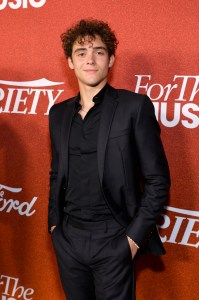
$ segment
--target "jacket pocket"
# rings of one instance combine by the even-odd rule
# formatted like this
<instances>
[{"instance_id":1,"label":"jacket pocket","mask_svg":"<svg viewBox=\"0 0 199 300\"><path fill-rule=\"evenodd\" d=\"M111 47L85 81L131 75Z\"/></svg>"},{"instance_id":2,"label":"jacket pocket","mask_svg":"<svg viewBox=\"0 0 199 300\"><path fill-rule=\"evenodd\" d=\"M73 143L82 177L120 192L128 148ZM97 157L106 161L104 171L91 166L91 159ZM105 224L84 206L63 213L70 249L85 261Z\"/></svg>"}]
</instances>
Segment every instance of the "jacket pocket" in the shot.
<instances>
[{"instance_id":1,"label":"jacket pocket","mask_svg":"<svg viewBox=\"0 0 199 300\"><path fill-rule=\"evenodd\" d=\"M109 139L111 139L119 137L124 135L129 134L131 128L129 126L129 128L118 130L114 131L114 130L110 132Z\"/></svg>"}]
</instances>

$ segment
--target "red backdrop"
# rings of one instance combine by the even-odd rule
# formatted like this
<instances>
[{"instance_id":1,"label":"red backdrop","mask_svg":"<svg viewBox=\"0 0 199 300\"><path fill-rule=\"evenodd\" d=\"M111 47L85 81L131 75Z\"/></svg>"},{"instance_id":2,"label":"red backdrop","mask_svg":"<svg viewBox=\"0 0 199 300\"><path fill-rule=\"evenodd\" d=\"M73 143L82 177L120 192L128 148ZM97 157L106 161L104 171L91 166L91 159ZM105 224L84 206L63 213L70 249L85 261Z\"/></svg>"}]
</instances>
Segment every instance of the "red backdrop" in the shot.
<instances>
[{"instance_id":1,"label":"red backdrop","mask_svg":"<svg viewBox=\"0 0 199 300\"><path fill-rule=\"evenodd\" d=\"M162 258L144 257L137 262L137 294L139 300L169 299L197 300L199 291L197 278L199 270L198 258L199 234L198 188L199 176L198 140L199 110L198 40L199 32L198 28L199 6L198 1L147 1L103 0L96 2L89 0L74 1L26 0L9 1L3 0L0 5L0 19L1 29L0 46L1 52L0 61L0 211L0 296L2 300L16 299L61 300L64 296L59 280L55 257L47 230L48 183L49 177L50 155L48 127L48 111L53 102L59 102L76 94L78 89L73 72L68 68L60 43L60 34L73 23L82 18L93 17L107 21L117 34L119 43L114 70L110 75L110 83L117 88L123 88L148 94L154 103L156 114L162 129L162 138L170 165L172 181L170 200L160 220L161 229L160 233L168 254Z\"/></svg>"}]
</instances>

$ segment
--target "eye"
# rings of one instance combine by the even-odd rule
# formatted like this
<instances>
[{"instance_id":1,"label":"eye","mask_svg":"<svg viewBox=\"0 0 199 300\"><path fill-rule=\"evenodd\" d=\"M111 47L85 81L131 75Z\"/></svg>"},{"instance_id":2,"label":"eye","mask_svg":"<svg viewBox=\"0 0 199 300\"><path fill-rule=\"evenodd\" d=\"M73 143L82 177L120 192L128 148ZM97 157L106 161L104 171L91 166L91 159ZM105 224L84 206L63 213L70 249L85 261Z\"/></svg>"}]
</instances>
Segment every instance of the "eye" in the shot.
<instances>
[{"instance_id":1,"label":"eye","mask_svg":"<svg viewBox=\"0 0 199 300\"><path fill-rule=\"evenodd\" d=\"M97 53L99 55L104 55L105 52L102 50L98 50Z\"/></svg>"},{"instance_id":2,"label":"eye","mask_svg":"<svg viewBox=\"0 0 199 300\"><path fill-rule=\"evenodd\" d=\"M85 56L85 52L79 52L78 55L78 57L84 57Z\"/></svg>"}]
</instances>

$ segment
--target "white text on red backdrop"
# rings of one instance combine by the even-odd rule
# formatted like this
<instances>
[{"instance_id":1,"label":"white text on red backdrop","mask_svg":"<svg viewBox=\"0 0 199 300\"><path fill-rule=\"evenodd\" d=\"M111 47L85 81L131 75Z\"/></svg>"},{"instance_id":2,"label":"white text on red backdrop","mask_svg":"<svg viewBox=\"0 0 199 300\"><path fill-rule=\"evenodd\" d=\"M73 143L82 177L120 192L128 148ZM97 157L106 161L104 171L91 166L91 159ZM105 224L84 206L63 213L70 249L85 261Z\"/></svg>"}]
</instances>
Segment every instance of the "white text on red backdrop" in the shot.
<instances>
[{"instance_id":1,"label":"white text on red backdrop","mask_svg":"<svg viewBox=\"0 0 199 300\"><path fill-rule=\"evenodd\" d=\"M173 79L173 83L163 85L159 83L154 83L151 75L134 75L138 78L135 84L135 92L140 93L147 94L153 102L155 108L156 118L163 126L168 127L175 127L181 123L184 127L191 129L195 128L199 126L199 106L196 98L199 94L199 76L187 75L174 75ZM172 113L167 111L170 106Z\"/></svg>"},{"instance_id":2,"label":"white text on red backdrop","mask_svg":"<svg viewBox=\"0 0 199 300\"><path fill-rule=\"evenodd\" d=\"M33 299L32 296L34 293L34 289L30 288L25 289L25 287L19 285L19 278L16 278L5 275L1 275L0 278L0 285L1 285L3 289L2 296L1 300L14 300L18 299L31 300Z\"/></svg>"},{"instance_id":3,"label":"white text on red backdrop","mask_svg":"<svg viewBox=\"0 0 199 300\"><path fill-rule=\"evenodd\" d=\"M193 247L198 248L199 246L199 211L195 211L167 206L164 208L168 211L162 214L163 220L163 224L158 226L161 228L161 234L160 232L162 243L166 242L181 245ZM163 233L166 229L167 233Z\"/></svg>"},{"instance_id":4,"label":"white text on red backdrop","mask_svg":"<svg viewBox=\"0 0 199 300\"><path fill-rule=\"evenodd\" d=\"M31 201L29 202L25 201L21 201L12 199L6 199L5 196L5 191L16 194L20 193L22 190L22 188L15 188L0 184L0 212L5 211L6 213L10 213L11 211L15 211L20 215L28 217L32 216L36 211L33 207L38 198L39 197L33 197Z\"/></svg>"},{"instance_id":5,"label":"white text on red backdrop","mask_svg":"<svg viewBox=\"0 0 199 300\"><path fill-rule=\"evenodd\" d=\"M44 115L48 115L50 108L64 91L65 90L56 89L57 84L62 86L63 82L56 82L50 81L44 78L32 81L19 82L0 80L0 113L23 114L28 114L32 115L37 114L37 110L40 103L40 101L46 101L46 108L44 112L43 111Z\"/></svg>"},{"instance_id":6,"label":"white text on red backdrop","mask_svg":"<svg viewBox=\"0 0 199 300\"><path fill-rule=\"evenodd\" d=\"M37 1L33 0L13 0L15 1L2 0L2 3L0 5L0 10L2 10L8 7L15 10L21 8L25 9L29 7L39 8L43 6L46 2L46 0L41 0Z\"/></svg>"}]
</instances>

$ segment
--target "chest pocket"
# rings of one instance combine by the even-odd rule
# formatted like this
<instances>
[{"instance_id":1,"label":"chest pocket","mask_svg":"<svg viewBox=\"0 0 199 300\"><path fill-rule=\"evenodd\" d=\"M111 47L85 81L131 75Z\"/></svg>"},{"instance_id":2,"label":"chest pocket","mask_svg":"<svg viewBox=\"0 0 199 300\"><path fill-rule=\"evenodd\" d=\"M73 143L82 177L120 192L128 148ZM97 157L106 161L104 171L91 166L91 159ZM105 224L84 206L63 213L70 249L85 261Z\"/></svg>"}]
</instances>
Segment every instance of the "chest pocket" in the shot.
<instances>
[{"instance_id":1,"label":"chest pocket","mask_svg":"<svg viewBox=\"0 0 199 300\"><path fill-rule=\"evenodd\" d=\"M109 139L113 139L121 136L129 134L131 130L130 126L129 128L118 130L111 130L109 137Z\"/></svg>"}]
</instances>

